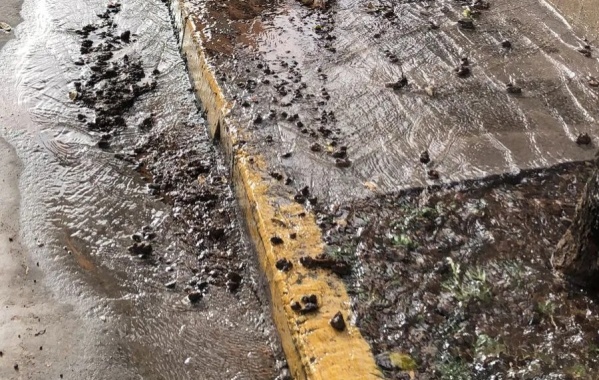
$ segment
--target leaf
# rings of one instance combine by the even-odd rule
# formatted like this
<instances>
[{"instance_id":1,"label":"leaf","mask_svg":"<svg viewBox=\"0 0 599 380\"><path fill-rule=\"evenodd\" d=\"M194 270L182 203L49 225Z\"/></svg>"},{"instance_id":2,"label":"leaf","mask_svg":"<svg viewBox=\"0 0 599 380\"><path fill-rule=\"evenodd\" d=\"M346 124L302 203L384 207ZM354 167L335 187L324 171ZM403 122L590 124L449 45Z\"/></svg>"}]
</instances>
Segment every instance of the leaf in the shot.
<instances>
[{"instance_id":1,"label":"leaf","mask_svg":"<svg viewBox=\"0 0 599 380\"><path fill-rule=\"evenodd\" d=\"M397 352L389 353L389 358L393 366L400 369L404 371L413 371L417 369L417 364L411 356L407 354Z\"/></svg>"}]
</instances>

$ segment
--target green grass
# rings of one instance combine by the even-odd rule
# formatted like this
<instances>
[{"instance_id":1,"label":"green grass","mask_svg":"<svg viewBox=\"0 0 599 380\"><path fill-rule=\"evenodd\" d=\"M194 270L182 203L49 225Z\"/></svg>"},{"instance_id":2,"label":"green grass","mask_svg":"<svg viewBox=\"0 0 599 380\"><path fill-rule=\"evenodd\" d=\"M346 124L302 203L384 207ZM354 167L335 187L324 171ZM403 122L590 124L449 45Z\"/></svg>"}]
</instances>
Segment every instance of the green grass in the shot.
<instances>
[{"instance_id":1,"label":"green grass","mask_svg":"<svg viewBox=\"0 0 599 380\"><path fill-rule=\"evenodd\" d=\"M477 356L491 356L498 357L501 353L506 351L506 347L496 339L489 336L485 334L480 334L477 338L475 345L475 351Z\"/></svg>"},{"instance_id":2,"label":"green grass","mask_svg":"<svg viewBox=\"0 0 599 380\"><path fill-rule=\"evenodd\" d=\"M470 371L467 365L458 359L452 359L440 364L439 371L441 375L441 380L471 380Z\"/></svg>"},{"instance_id":3,"label":"green grass","mask_svg":"<svg viewBox=\"0 0 599 380\"><path fill-rule=\"evenodd\" d=\"M451 293L458 301L467 302L471 300L478 300L484 303L490 302L492 298L492 290L491 285L487 278L487 274L483 269L478 267L469 269L464 272L460 265L449 259L452 273L451 278L443 284L443 289Z\"/></svg>"}]
</instances>

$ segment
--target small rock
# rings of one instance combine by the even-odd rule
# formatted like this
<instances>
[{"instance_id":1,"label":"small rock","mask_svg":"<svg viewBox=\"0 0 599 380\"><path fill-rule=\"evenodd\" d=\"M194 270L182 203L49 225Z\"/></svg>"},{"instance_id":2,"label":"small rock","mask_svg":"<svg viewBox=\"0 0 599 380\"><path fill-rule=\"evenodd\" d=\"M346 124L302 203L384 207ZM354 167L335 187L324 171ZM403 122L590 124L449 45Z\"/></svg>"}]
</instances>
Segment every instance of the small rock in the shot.
<instances>
[{"instance_id":1,"label":"small rock","mask_svg":"<svg viewBox=\"0 0 599 380\"><path fill-rule=\"evenodd\" d=\"M167 282L165 285L166 288L170 289L174 289L176 286L176 282L177 284L176 280L172 280L174 281Z\"/></svg>"},{"instance_id":2,"label":"small rock","mask_svg":"<svg viewBox=\"0 0 599 380\"><path fill-rule=\"evenodd\" d=\"M313 303L306 303L303 308L300 310L301 314L306 314L316 312L319 308L319 306L317 304Z\"/></svg>"},{"instance_id":3,"label":"small rock","mask_svg":"<svg viewBox=\"0 0 599 380\"><path fill-rule=\"evenodd\" d=\"M261 115L257 115L253 122L255 123L253 124L259 124L263 122L263 117Z\"/></svg>"},{"instance_id":4,"label":"small rock","mask_svg":"<svg viewBox=\"0 0 599 380\"><path fill-rule=\"evenodd\" d=\"M427 152L426 150L422 152L420 156L420 162L426 165L427 164L430 162L430 157L428 151Z\"/></svg>"},{"instance_id":5,"label":"small rock","mask_svg":"<svg viewBox=\"0 0 599 380\"><path fill-rule=\"evenodd\" d=\"M578 49L576 50L586 57L590 58L591 56L592 58L592 53L590 47L588 45Z\"/></svg>"},{"instance_id":6,"label":"small rock","mask_svg":"<svg viewBox=\"0 0 599 380\"><path fill-rule=\"evenodd\" d=\"M293 265L289 260L285 258L282 258L276 261L275 267L279 270L285 272L290 271L293 266Z\"/></svg>"},{"instance_id":7,"label":"small rock","mask_svg":"<svg viewBox=\"0 0 599 380\"><path fill-rule=\"evenodd\" d=\"M587 133L583 133L579 134L576 140L576 143L579 145L587 145L591 144L591 138L589 134Z\"/></svg>"},{"instance_id":8,"label":"small rock","mask_svg":"<svg viewBox=\"0 0 599 380\"><path fill-rule=\"evenodd\" d=\"M386 88L390 88L394 90L398 90L407 86L408 85L408 81L406 77L404 76L403 76L396 82L386 83L385 86Z\"/></svg>"},{"instance_id":9,"label":"small rock","mask_svg":"<svg viewBox=\"0 0 599 380\"><path fill-rule=\"evenodd\" d=\"M509 40L505 40L501 42L501 46L506 49L508 49L512 48L512 44Z\"/></svg>"},{"instance_id":10,"label":"small rock","mask_svg":"<svg viewBox=\"0 0 599 380\"><path fill-rule=\"evenodd\" d=\"M436 95L436 91L435 87L431 85L427 85L424 89L428 96L433 97Z\"/></svg>"},{"instance_id":11,"label":"small rock","mask_svg":"<svg viewBox=\"0 0 599 380\"><path fill-rule=\"evenodd\" d=\"M315 143L310 146L310 150L313 152L320 152L322 151L322 147L317 143Z\"/></svg>"},{"instance_id":12,"label":"small rock","mask_svg":"<svg viewBox=\"0 0 599 380\"><path fill-rule=\"evenodd\" d=\"M242 276L236 272L228 272L226 276L226 278L230 281L238 284L241 283L242 279Z\"/></svg>"},{"instance_id":13,"label":"small rock","mask_svg":"<svg viewBox=\"0 0 599 380\"><path fill-rule=\"evenodd\" d=\"M522 90L520 87L516 86L512 83L507 83L506 86L506 91L510 94L522 94Z\"/></svg>"},{"instance_id":14,"label":"small rock","mask_svg":"<svg viewBox=\"0 0 599 380\"><path fill-rule=\"evenodd\" d=\"M0 22L0 30L1 30L7 33L11 31L12 29L12 28L9 24L4 22Z\"/></svg>"},{"instance_id":15,"label":"small rock","mask_svg":"<svg viewBox=\"0 0 599 380\"><path fill-rule=\"evenodd\" d=\"M130 254L134 255L138 255L143 257L148 256L152 254L152 245L144 242L145 243L136 243L129 247L128 250Z\"/></svg>"},{"instance_id":16,"label":"small rock","mask_svg":"<svg viewBox=\"0 0 599 380\"><path fill-rule=\"evenodd\" d=\"M302 308L301 304L299 302L295 301L293 301L290 305L291 309L295 311L300 311Z\"/></svg>"},{"instance_id":17,"label":"small rock","mask_svg":"<svg viewBox=\"0 0 599 380\"><path fill-rule=\"evenodd\" d=\"M110 147L110 142L108 140L102 139L99 142L98 140L97 146L101 149L109 149Z\"/></svg>"},{"instance_id":18,"label":"small rock","mask_svg":"<svg viewBox=\"0 0 599 380\"><path fill-rule=\"evenodd\" d=\"M313 294L309 295L303 295L301 301L306 304L309 303L317 304L317 296Z\"/></svg>"},{"instance_id":19,"label":"small rock","mask_svg":"<svg viewBox=\"0 0 599 380\"><path fill-rule=\"evenodd\" d=\"M332 157L341 159L345 159L347 156L347 147L345 146L341 146L338 150L332 153Z\"/></svg>"},{"instance_id":20,"label":"small rock","mask_svg":"<svg viewBox=\"0 0 599 380\"><path fill-rule=\"evenodd\" d=\"M275 171L271 172L270 173L271 177L279 181L283 179L284 177L283 175L277 172L273 172Z\"/></svg>"},{"instance_id":21,"label":"small rock","mask_svg":"<svg viewBox=\"0 0 599 380\"><path fill-rule=\"evenodd\" d=\"M13 367L15 371L19 371L19 366L16 362Z\"/></svg>"},{"instance_id":22,"label":"small rock","mask_svg":"<svg viewBox=\"0 0 599 380\"><path fill-rule=\"evenodd\" d=\"M305 203L306 199L306 198L301 192L297 192L294 197L294 201L301 204Z\"/></svg>"},{"instance_id":23,"label":"small rock","mask_svg":"<svg viewBox=\"0 0 599 380\"><path fill-rule=\"evenodd\" d=\"M271 243L274 245L280 245L284 243L283 239L277 236L274 236L270 238Z\"/></svg>"},{"instance_id":24,"label":"small rock","mask_svg":"<svg viewBox=\"0 0 599 380\"><path fill-rule=\"evenodd\" d=\"M229 291L233 293L234 292L235 292L239 289L240 285L240 283L229 280L229 281L226 282L226 286Z\"/></svg>"},{"instance_id":25,"label":"small rock","mask_svg":"<svg viewBox=\"0 0 599 380\"><path fill-rule=\"evenodd\" d=\"M340 168L347 168L351 166L351 162L350 160L346 158L344 159L339 159L339 158L335 160L335 165Z\"/></svg>"},{"instance_id":26,"label":"small rock","mask_svg":"<svg viewBox=\"0 0 599 380\"><path fill-rule=\"evenodd\" d=\"M188 300L192 303L196 303L200 301L203 297L203 295L202 293L197 291L192 291L194 292L190 292L187 296Z\"/></svg>"},{"instance_id":27,"label":"small rock","mask_svg":"<svg viewBox=\"0 0 599 380\"><path fill-rule=\"evenodd\" d=\"M462 19L458 20L458 24L460 28L468 30L473 30L476 28L472 19L464 18L466 19Z\"/></svg>"},{"instance_id":28,"label":"small rock","mask_svg":"<svg viewBox=\"0 0 599 380\"><path fill-rule=\"evenodd\" d=\"M439 179L440 176L438 171L432 169L427 172L427 174L429 179L435 180Z\"/></svg>"},{"instance_id":29,"label":"small rock","mask_svg":"<svg viewBox=\"0 0 599 380\"><path fill-rule=\"evenodd\" d=\"M343 316L341 312L337 312L334 316L330 321L330 324L335 330L340 331L344 331L346 327L346 325Z\"/></svg>"},{"instance_id":30,"label":"small rock","mask_svg":"<svg viewBox=\"0 0 599 380\"><path fill-rule=\"evenodd\" d=\"M127 31L122 32L120 37L122 41L127 43L131 41L130 40L131 33L128 29Z\"/></svg>"},{"instance_id":31,"label":"small rock","mask_svg":"<svg viewBox=\"0 0 599 380\"><path fill-rule=\"evenodd\" d=\"M462 65L457 68L456 67L456 72L457 76L463 78L468 77L471 73L470 67Z\"/></svg>"}]
</instances>

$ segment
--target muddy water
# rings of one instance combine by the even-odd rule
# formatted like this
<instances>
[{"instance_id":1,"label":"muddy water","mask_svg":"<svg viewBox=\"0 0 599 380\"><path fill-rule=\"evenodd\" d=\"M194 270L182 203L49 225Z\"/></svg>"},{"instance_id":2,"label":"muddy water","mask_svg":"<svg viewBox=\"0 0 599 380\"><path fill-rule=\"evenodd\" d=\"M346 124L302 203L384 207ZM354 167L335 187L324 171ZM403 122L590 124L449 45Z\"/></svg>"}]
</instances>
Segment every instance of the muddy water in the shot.
<instances>
[{"instance_id":1,"label":"muddy water","mask_svg":"<svg viewBox=\"0 0 599 380\"><path fill-rule=\"evenodd\" d=\"M260 146L269 134L276 142L270 150L272 163L302 184L313 184L322 197L345 198L368 194L363 183L384 192L419 185L472 178L592 157L593 150L577 146L575 137L584 132L597 136L597 89L588 85L587 76L599 76L596 50L589 59L576 50L586 43L564 19L544 1L496 0L474 20L475 30L465 30L456 25L464 10L460 1L368 1L356 0L331 1L327 11L313 11L295 1L272 2L256 1L251 8L231 0L225 9L214 2L189 1L197 6L198 21L209 27L204 38L221 75L221 81L232 97L248 100L244 108L238 101L234 115L258 135L256 144ZM337 167L331 153L345 144L351 165L346 168ZM469 58L471 75L460 79L454 71L463 56ZM398 81L403 73L409 82L406 87L394 91L385 85ZM507 94L505 82L512 82L523 89L522 95ZM419 163L419 154L427 149L433 162L427 167ZM439 180L428 178L430 168L439 172ZM502 48L503 40L509 40L513 48ZM258 114L264 115L264 122L254 123ZM426 87L434 89L435 96L430 96ZM293 153L290 158L280 159L287 152ZM247 79L256 81L248 86Z\"/></svg>"},{"instance_id":2,"label":"muddy water","mask_svg":"<svg viewBox=\"0 0 599 380\"><path fill-rule=\"evenodd\" d=\"M96 15L106 9L105 1L26 0L23 5L23 21L16 36L0 53L0 136L12 145L23 164L21 180L21 238L31 257L43 271L44 285L57 303L66 305L84 322L64 337L80 349L49 353L54 371L67 374L67 378L103 378L102 373L121 379L266 379L275 377L275 361L279 351L261 281L251 252L243 241L233 247L244 275L241 289L233 295L222 287L212 287L197 306L186 302L183 287L195 270L187 263L197 261L197 249L181 236L189 233L183 223L173 220L173 208L160 197L151 195L144 178L135 170L136 166L115 158L114 151L130 151L145 133L134 126L152 113L154 120L153 136L159 136L161 131L178 128L190 119L201 123L194 97L187 91L188 82L185 66L180 57L166 5L159 1L127 1L114 19L118 31L131 30L132 38L124 53L140 59L147 73L158 68L157 90L140 98L125 116L128 127L112 138L113 152L103 151L96 146L99 135L89 131L77 118L79 113L93 118L93 113L68 99L74 82L89 75L89 68L74 65L80 56L81 39L74 31L99 20ZM126 250L133 242L130 237L147 226L158 235L152 243L157 261L146 262L130 255ZM226 166L207 138L199 138L197 150L207 152L222 171ZM164 283L174 279L180 281L174 290L165 289ZM48 378L42 368L32 378ZM197 128L198 136L207 136L204 128ZM238 232L238 221L232 221L232 228Z\"/></svg>"}]
</instances>

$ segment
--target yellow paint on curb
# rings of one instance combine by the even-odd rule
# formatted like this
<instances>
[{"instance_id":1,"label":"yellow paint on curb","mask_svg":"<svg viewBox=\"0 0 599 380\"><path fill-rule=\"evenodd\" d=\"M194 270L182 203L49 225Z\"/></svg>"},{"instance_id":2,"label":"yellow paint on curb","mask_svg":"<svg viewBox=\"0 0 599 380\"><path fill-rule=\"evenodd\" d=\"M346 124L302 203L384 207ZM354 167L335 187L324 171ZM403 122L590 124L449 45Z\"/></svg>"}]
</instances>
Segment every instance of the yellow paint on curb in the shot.
<instances>
[{"instance_id":1,"label":"yellow paint on curb","mask_svg":"<svg viewBox=\"0 0 599 380\"><path fill-rule=\"evenodd\" d=\"M369 346L357 328L351 324L350 300L343 282L334 275L322 270L307 270L298 262L301 256L315 256L323 252L322 236L313 215L306 213L302 206L291 200L273 196L269 191L271 181L265 161L235 147L242 131L232 128L228 123L227 117L230 107L218 84L202 49L202 42L194 24L185 13L184 0L172 0L171 7L176 23L184 28L182 46L196 91L206 112L212 136L219 133L227 154L233 163L233 180L249 231L270 286L274 321L279 333L289 366L295 379L334 380L365 380L382 378ZM303 295L317 295L320 308L316 313L302 315L292 310L290 306L293 301L300 301ZM329 325L330 319L341 310L347 325L345 332L338 332ZM291 271L283 272L276 269L275 262L283 257L294 263ZM269 240L275 236L282 238L283 244L275 245ZM297 234L296 240L289 237L292 232Z\"/></svg>"}]
</instances>

